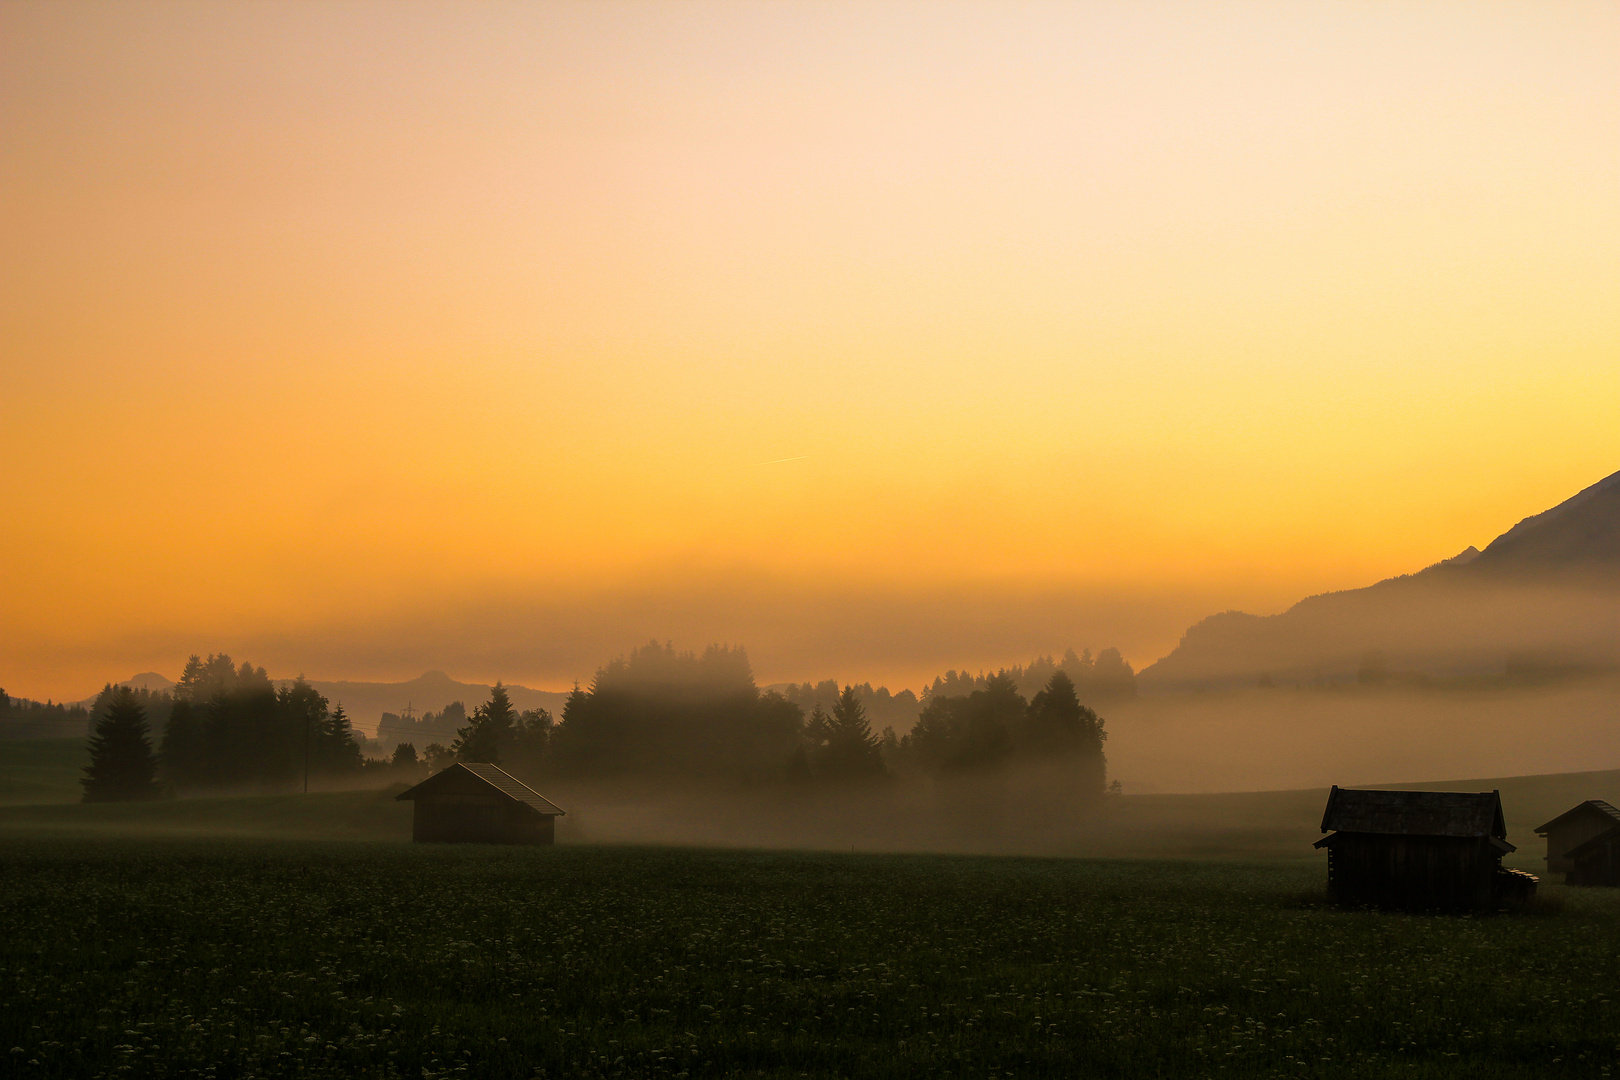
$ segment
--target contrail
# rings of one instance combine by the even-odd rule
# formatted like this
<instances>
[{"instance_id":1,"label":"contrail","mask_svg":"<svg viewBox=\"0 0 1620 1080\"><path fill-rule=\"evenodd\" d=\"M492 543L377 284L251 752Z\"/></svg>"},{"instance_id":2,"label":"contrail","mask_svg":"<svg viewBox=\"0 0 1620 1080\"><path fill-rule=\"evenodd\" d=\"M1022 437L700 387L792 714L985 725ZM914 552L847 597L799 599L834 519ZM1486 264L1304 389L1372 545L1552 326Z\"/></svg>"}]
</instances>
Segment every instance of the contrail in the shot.
<instances>
[{"instance_id":1,"label":"contrail","mask_svg":"<svg viewBox=\"0 0 1620 1080\"><path fill-rule=\"evenodd\" d=\"M755 466L760 466L807 459L810 455L801 455L799 456L791 457L756 463Z\"/></svg>"}]
</instances>

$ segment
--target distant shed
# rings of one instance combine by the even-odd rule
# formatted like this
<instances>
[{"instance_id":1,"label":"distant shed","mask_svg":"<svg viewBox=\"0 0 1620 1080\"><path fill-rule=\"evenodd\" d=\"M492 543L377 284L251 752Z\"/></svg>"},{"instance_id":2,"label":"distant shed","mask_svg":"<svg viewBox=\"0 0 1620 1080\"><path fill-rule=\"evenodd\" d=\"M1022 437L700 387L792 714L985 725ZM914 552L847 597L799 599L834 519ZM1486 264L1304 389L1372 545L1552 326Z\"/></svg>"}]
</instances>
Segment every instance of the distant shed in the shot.
<instances>
[{"instance_id":1,"label":"distant shed","mask_svg":"<svg viewBox=\"0 0 1620 1080\"><path fill-rule=\"evenodd\" d=\"M398 801L414 801L413 840L420 842L473 842L519 844L553 844L555 838L554 819L565 814L563 810L497 766L490 764L456 763L397 796Z\"/></svg>"},{"instance_id":2,"label":"distant shed","mask_svg":"<svg viewBox=\"0 0 1620 1080\"><path fill-rule=\"evenodd\" d=\"M1325 808L1321 830L1334 833L1313 845L1328 850L1328 891L1333 902L1352 906L1367 905L1412 908L1487 908L1533 896L1538 878L1500 866L1502 856L1517 849L1508 842L1499 791L1481 793L1344 789L1334 786Z\"/></svg>"},{"instance_id":3,"label":"distant shed","mask_svg":"<svg viewBox=\"0 0 1620 1080\"><path fill-rule=\"evenodd\" d=\"M1576 881L1575 850L1610 833L1620 834L1620 810L1604 800L1592 799L1581 803L1534 830L1536 834L1547 839L1547 868L1550 873L1565 873L1568 884L1620 884L1612 875L1606 881ZM1597 845L1592 851L1600 851L1603 845Z\"/></svg>"},{"instance_id":4,"label":"distant shed","mask_svg":"<svg viewBox=\"0 0 1620 1080\"><path fill-rule=\"evenodd\" d=\"M1565 879L1570 885L1620 886L1620 826L1587 841L1566 853L1573 866Z\"/></svg>"}]
</instances>

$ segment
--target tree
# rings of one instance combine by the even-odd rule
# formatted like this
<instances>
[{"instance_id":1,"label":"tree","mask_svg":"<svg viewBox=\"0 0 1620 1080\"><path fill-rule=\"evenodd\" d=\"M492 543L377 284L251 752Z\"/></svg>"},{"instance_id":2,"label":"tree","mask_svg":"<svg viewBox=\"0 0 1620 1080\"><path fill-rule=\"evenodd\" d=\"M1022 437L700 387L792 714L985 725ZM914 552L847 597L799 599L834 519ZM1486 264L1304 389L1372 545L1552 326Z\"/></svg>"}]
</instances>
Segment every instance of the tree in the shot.
<instances>
[{"instance_id":1,"label":"tree","mask_svg":"<svg viewBox=\"0 0 1620 1080\"><path fill-rule=\"evenodd\" d=\"M1013 731L1023 720L1027 705L1010 673L1004 670L984 680L982 687L964 696L946 696L932 693L905 745L924 765L951 771L985 770L999 767L1012 755L1014 748Z\"/></svg>"},{"instance_id":2,"label":"tree","mask_svg":"<svg viewBox=\"0 0 1620 1080\"><path fill-rule=\"evenodd\" d=\"M407 742L396 744L389 766L395 771L410 776L416 776L422 770L422 764L419 760L414 744Z\"/></svg>"},{"instance_id":3,"label":"tree","mask_svg":"<svg viewBox=\"0 0 1620 1080\"><path fill-rule=\"evenodd\" d=\"M880 751L880 739L871 732L864 708L854 687L845 686L831 712L822 722L825 740L817 755L817 771L824 776L841 779L867 778L883 775L885 771Z\"/></svg>"},{"instance_id":4,"label":"tree","mask_svg":"<svg viewBox=\"0 0 1620 1080\"><path fill-rule=\"evenodd\" d=\"M510 757L514 767L522 769L526 773L538 773L545 768L552 734L555 724L548 710L540 708L519 713L514 723Z\"/></svg>"},{"instance_id":5,"label":"tree","mask_svg":"<svg viewBox=\"0 0 1620 1080\"><path fill-rule=\"evenodd\" d=\"M429 772L436 773L456 763L455 754L448 748L436 742L427 745L423 752L423 760Z\"/></svg>"},{"instance_id":6,"label":"tree","mask_svg":"<svg viewBox=\"0 0 1620 1080\"><path fill-rule=\"evenodd\" d=\"M599 668L588 690L574 688L548 741L548 768L563 776L657 776L687 783L753 783L780 778L802 740L803 714L799 707L779 694L759 691L743 648L712 644L700 654L676 651L671 644L653 641Z\"/></svg>"},{"instance_id":7,"label":"tree","mask_svg":"<svg viewBox=\"0 0 1620 1080\"><path fill-rule=\"evenodd\" d=\"M84 768L86 776L80 781L84 788L83 801L88 802L103 802L149 800L157 797L159 790L155 780L157 762L152 750L145 710L127 687L112 690L106 713L97 725L89 742L90 764Z\"/></svg>"},{"instance_id":8,"label":"tree","mask_svg":"<svg viewBox=\"0 0 1620 1080\"><path fill-rule=\"evenodd\" d=\"M352 727L343 706L340 702L332 711L319 719L316 730L317 735L314 761L317 771L327 776L341 776L359 771L363 765L363 756L354 739Z\"/></svg>"},{"instance_id":9,"label":"tree","mask_svg":"<svg viewBox=\"0 0 1620 1080\"><path fill-rule=\"evenodd\" d=\"M490 700L476 709L468 725L458 730L457 738L450 748L458 761L500 765L503 754L509 754L516 739L516 714L505 687L498 681L492 689Z\"/></svg>"},{"instance_id":10,"label":"tree","mask_svg":"<svg viewBox=\"0 0 1620 1080\"><path fill-rule=\"evenodd\" d=\"M1025 719L1019 730L1018 748L1021 753L1034 757L1072 761L1076 770L1076 788L1087 797L1100 796L1104 786L1106 767L1103 744L1107 736L1102 719L1090 708L1080 704L1073 682L1064 671L1058 670L1030 703Z\"/></svg>"}]
</instances>

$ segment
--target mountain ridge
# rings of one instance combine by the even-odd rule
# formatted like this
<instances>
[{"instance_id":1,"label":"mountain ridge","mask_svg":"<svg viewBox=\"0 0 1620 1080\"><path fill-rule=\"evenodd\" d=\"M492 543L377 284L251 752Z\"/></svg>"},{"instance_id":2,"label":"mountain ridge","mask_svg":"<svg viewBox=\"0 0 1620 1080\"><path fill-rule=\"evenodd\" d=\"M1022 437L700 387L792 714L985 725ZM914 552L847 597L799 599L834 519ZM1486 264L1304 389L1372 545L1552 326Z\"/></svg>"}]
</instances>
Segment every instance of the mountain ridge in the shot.
<instances>
[{"instance_id":1,"label":"mountain ridge","mask_svg":"<svg viewBox=\"0 0 1620 1080\"><path fill-rule=\"evenodd\" d=\"M1148 692L1273 682L1335 681L1393 670L1419 675L1477 674L1515 664L1610 668L1620 665L1620 478L1617 471L1546 511L1524 518L1481 550L1471 547L1416 572L1385 579L1364 587L1306 596L1282 613L1265 617L1235 610L1213 614L1189 627L1174 650L1138 673L1139 685Z\"/></svg>"}]
</instances>

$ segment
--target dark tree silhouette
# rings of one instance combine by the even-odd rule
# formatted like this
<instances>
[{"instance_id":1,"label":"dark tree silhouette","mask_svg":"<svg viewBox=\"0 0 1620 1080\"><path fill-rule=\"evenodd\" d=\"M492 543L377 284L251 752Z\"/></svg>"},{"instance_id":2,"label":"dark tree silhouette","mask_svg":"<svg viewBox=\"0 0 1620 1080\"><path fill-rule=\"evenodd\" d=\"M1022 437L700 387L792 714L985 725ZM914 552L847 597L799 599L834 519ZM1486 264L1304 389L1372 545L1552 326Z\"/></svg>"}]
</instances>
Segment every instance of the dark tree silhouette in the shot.
<instances>
[{"instance_id":1,"label":"dark tree silhouette","mask_svg":"<svg viewBox=\"0 0 1620 1080\"><path fill-rule=\"evenodd\" d=\"M926 767L956 771L994 768L1004 763L1014 752L1013 732L1023 719L1027 706L1009 672L1002 671L984 681L983 686L962 697L931 695L906 745Z\"/></svg>"},{"instance_id":2,"label":"dark tree silhouette","mask_svg":"<svg viewBox=\"0 0 1620 1080\"><path fill-rule=\"evenodd\" d=\"M390 765L393 770L413 776L421 772L422 764L419 760L414 744L407 742L395 745Z\"/></svg>"},{"instance_id":3,"label":"dark tree silhouette","mask_svg":"<svg viewBox=\"0 0 1620 1080\"><path fill-rule=\"evenodd\" d=\"M85 769L86 776L80 781L84 788L83 801L88 802L104 802L149 800L157 797L159 790L155 780L157 763L152 749L145 711L129 688L120 687L111 692L107 710L89 741L90 763Z\"/></svg>"},{"instance_id":4,"label":"dark tree silhouette","mask_svg":"<svg viewBox=\"0 0 1620 1080\"><path fill-rule=\"evenodd\" d=\"M551 736L555 726L553 719L548 710L540 708L519 713L514 721L512 744L509 755L513 769L521 771L524 775L537 776L546 768Z\"/></svg>"},{"instance_id":5,"label":"dark tree silhouette","mask_svg":"<svg viewBox=\"0 0 1620 1080\"><path fill-rule=\"evenodd\" d=\"M190 787L202 784L206 779L206 754L202 722L192 701L182 697L174 702L168 722L164 727L160 753L160 766L164 778L178 786Z\"/></svg>"},{"instance_id":6,"label":"dark tree silhouette","mask_svg":"<svg viewBox=\"0 0 1620 1080\"><path fill-rule=\"evenodd\" d=\"M503 755L509 755L516 740L516 714L505 687L498 681L493 688L490 700L476 709L468 725L458 730L457 738L450 748L458 761L501 765Z\"/></svg>"},{"instance_id":7,"label":"dark tree silhouette","mask_svg":"<svg viewBox=\"0 0 1620 1080\"><path fill-rule=\"evenodd\" d=\"M1102 719L1090 708L1080 704L1073 683L1065 672L1059 670L1052 675L1046 686L1031 701L1025 720L1018 733L1019 751L1034 757L1071 760L1074 764L1076 789L1088 797L1100 796L1105 784L1106 765L1103 744L1107 736Z\"/></svg>"},{"instance_id":8,"label":"dark tree silhouette","mask_svg":"<svg viewBox=\"0 0 1620 1080\"><path fill-rule=\"evenodd\" d=\"M864 708L854 687L846 685L823 724L826 739L819 748L816 761L817 771L820 775L835 779L869 778L881 775L885 772L880 751L880 739L871 732Z\"/></svg>"},{"instance_id":9,"label":"dark tree silhouette","mask_svg":"<svg viewBox=\"0 0 1620 1080\"><path fill-rule=\"evenodd\" d=\"M318 721L315 766L318 773L324 776L341 776L357 772L362 768L364 759L355 740L351 724L341 702Z\"/></svg>"},{"instance_id":10,"label":"dark tree silhouette","mask_svg":"<svg viewBox=\"0 0 1620 1080\"><path fill-rule=\"evenodd\" d=\"M561 774L604 777L615 775L659 776L682 781L762 782L781 779L802 739L803 715L799 708L778 694L758 690L744 649L713 644L700 654L676 651L672 645L654 641L599 669L588 691L575 687L550 738L549 766Z\"/></svg>"}]
</instances>

